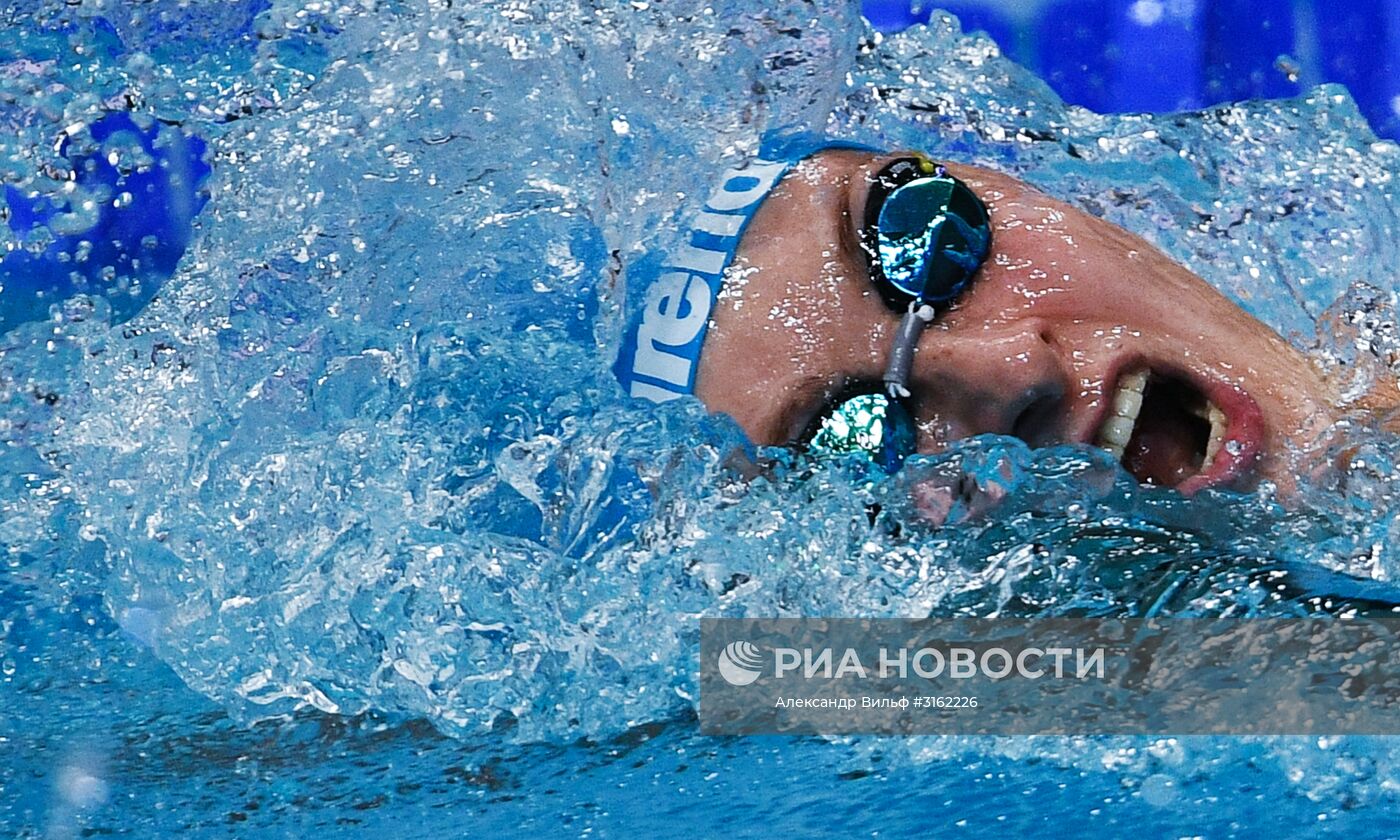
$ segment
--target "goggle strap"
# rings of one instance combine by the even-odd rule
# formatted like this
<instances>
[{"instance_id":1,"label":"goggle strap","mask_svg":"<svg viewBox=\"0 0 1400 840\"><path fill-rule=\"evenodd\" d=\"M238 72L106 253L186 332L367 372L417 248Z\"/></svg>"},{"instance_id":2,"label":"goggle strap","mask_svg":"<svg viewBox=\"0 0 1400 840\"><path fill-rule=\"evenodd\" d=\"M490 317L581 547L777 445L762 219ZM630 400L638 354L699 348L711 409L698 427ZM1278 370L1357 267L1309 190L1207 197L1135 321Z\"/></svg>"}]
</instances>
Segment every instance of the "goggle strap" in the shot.
<instances>
[{"instance_id":1,"label":"goggle strap","mask_svg":"<svg viewBox=\"0 0 1400 840\"><path fill-rule=\"evenodd\" d=\"M892 345L883 381L888 396L893 399L905 399L911 395L908 385L915 351L923 329L932 322L936 314L935 308L919 300L912 301L901 320Z\"/></svg>"}]
</instances>

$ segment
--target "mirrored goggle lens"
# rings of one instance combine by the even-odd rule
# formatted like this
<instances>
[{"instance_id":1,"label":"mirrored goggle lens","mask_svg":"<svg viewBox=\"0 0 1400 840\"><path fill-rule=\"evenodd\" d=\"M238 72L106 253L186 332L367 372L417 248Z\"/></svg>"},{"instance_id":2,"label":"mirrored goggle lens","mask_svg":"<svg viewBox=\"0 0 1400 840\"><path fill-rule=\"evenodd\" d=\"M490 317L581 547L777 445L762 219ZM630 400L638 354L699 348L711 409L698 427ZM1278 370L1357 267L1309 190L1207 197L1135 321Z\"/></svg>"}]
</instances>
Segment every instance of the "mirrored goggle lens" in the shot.
<instances>
[{"instance_id":1,"label":"mirrored goggle lens","mask_svg":"<svg viewBox=\"0 0 1400 840\"><path fill-rule=\"evenodd\" d=\"M820 425L808 445L808 449L815 454L863 453L886 471L892 473L898 470L907 456L915 450L915 432L911 416L903 405L881 393L859 394L835 405L821 418Z\"/></svg>"},{"instance_id":2,"label":"mirrored goggle lens","mask_svg":"<svg viewBox=\"0 0 1400 840\"><path fill-rule=\"evenodd\" d=\"M990 228L986 208L978 197L961 181L945 174L915 180L898 187L883 202L878 216L876 246L882 279L903 297L935 304L951 301L965 287L989 252Z\"/></svg>"}]
</instances>

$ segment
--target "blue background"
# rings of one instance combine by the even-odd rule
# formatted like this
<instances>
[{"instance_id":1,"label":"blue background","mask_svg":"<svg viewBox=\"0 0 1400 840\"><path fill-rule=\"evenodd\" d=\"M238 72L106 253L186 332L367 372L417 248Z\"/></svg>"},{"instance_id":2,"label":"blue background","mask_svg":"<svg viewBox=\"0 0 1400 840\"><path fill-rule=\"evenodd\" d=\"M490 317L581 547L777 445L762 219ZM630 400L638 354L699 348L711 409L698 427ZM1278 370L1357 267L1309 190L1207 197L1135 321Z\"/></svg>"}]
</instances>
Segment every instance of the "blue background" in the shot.
<instances>
[{"instance_id":1,"label":"blue background","mask_svg":"<svg viewBox=\"0 0 1400 840\"><path fill-rule=\"evenodd\" d=\"M965 31L985 30L1013 59L1046 80L1065 100L1101 112L1182 110L1230 100L1293 96L1318 83L1344 83L1379 134L1400 139L1400 0L1024 0L864 0L865 14L877 28L892 32L926 20L933 9L942 8L959 16Z\"/></svg>"}]
</instances>

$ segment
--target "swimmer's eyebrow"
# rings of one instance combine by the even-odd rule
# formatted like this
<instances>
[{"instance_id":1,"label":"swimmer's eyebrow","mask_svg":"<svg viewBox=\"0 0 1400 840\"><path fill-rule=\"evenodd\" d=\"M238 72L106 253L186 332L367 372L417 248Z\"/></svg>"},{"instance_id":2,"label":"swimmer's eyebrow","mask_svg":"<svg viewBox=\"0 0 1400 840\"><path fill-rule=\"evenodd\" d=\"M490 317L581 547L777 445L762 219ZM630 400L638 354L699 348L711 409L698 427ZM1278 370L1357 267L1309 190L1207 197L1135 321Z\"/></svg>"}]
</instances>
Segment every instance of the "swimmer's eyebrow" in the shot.
<instances>
[{"instance_id":1,"label":"swimmer's eyebrow","mask_svg":"<svg viewBox=\"0 0 1400 840\"><path fill-rule=\"evenodd\" d=\"M868 268L868 260L861 243L861 233L866 223L864 216L865 200L863 194L868 192L874 173L880 171L887 162L905 156L898 153L881 153L858 161L847 170L839 204L841 216L838 227L840 239L839 245L843 253L851 257L857 265ZM868 276L861 279L869 281Z\"/></svg>"},{"instance_id":2,"label":"swimmer's eyebrow","mask_svg":"<svg viewBox=\"0 0 1400 840\"><path fill-rule=\"evenodd\" d=\"M852 202L856 179L863 178L864 164L859 164L852 169L847 171L838 205L840 214L837 225L839 240L838 246L843 254L859 258L858 264L864 264L863 254L859 249L859 238L856 234L858 220L854 218ZM863 225L863 219L858 222Z\"/></svg>"},{"instance_id":3,"label":"swimmer's eyebrow","mask_svg":"<svg viewBox=\"0 0 1400 840\"><path fill-rule=\"evenodd\" d=\"M875 154L857 162L848 169L841 194L840 206L841 217L838 226L840 240L839 245L843 253L851 257L857 265L862 267L867 273L862 279L868 282L868 258L861 241L862 232L866 224L865 213L865 196L868 192L874 176L892 161L910 156L909 152L895 151Z\"/></svg>"}]
</instances>

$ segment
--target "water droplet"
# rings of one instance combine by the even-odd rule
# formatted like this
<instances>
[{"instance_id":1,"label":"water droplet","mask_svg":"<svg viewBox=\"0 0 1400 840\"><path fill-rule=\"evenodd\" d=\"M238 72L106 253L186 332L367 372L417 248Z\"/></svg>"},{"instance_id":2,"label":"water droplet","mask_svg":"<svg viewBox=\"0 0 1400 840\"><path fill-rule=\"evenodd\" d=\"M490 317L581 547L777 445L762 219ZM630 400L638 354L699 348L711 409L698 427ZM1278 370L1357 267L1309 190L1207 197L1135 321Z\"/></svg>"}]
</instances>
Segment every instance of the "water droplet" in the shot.
<instances>
[{"instance_id":1,"label":"water droplet","mask_svg":"<svg viewBox=\"0 0 1400 840\"><path fill-rule=\"evenodd\" d=\"M1157 807L1164 807L1173 803L1179 796L1179 790L1176 780L1169 776L1162 774L1155 774L1144 779L1139 789L1143 800Z\"/></svg>"}]
</instances>

